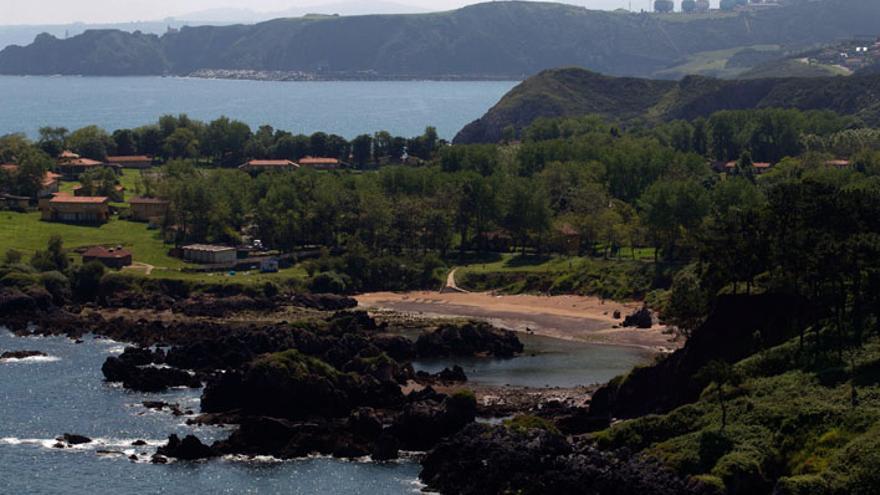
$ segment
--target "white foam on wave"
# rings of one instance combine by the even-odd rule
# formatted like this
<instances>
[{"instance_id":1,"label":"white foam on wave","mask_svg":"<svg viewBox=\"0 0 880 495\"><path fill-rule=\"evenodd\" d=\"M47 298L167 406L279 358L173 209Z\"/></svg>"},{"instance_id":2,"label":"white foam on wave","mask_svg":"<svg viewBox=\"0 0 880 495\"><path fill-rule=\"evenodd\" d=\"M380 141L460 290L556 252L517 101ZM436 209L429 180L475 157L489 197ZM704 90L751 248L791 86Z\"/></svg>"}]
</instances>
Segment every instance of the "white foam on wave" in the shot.
<instances>
[{"instance_id":1,"label":"white foam on wave","mask_svg":"<svg viewBox=\"0 0 880 495\"><path fill-rule=\"evenodd\" d=\"M39 363L48 363L57 362L61 360L61 358L53 356L31 356L33 357L19 358L12 358L0 359L0 364L16 364Z\"/></svg>"}]
</instances>

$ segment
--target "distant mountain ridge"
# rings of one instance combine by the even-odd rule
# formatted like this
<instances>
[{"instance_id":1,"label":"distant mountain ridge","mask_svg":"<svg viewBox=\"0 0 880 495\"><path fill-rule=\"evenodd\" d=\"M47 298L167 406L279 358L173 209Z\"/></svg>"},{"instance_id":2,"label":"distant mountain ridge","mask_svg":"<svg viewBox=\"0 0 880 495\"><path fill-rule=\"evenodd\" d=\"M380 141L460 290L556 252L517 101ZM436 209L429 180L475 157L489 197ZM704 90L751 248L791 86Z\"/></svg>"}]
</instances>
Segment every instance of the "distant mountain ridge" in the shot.
<instances>
[{"instance_id":1,"label":"distant mountain ridge","mask_svg":"<svg viewBox=\"0 0 880 495\"><path fill-rule=\"evenodd\" d=\"M513 89L483 117L465 127L453 140L461 144L499 142L509 126L521 131L539 117L558 117L597 114L612 120L623 121L638 118L654 122L704 117L721 110L779 107L807 110L831 110L841 114L857 116L869 124L880 125L880 75L859 75L846 77L723 80L691 75L678 82L673 81L609 77L578 68L565 68L545 71L525 81Z\"/></svg>"},{"instance_id":2,"label":"distant mountain ridge","mask_svg":"<svg viewBox=\"0 0 880 495\"><path fill-rule=\"evenodd\" d=\"M253 25L187 27L161 36L108 30L92 31L64 40L42 35L27 47L8 47L0 53L0 74L154 75L163 74L185 75L201 69L289 71L335 74L367 73L382 76L409 76L414 78L459 77L523 78L549 68L575 65L611 75L648 76L659 70L679 64L693 53L760 44L806 44L826 42L855 34L880 32L880 2L873 0L821 0L757 12L680 16L595 11L564 4L508 1L479 4L449 12L405 15L330 16L278 19Z\"/></svg>"}]
</instances>

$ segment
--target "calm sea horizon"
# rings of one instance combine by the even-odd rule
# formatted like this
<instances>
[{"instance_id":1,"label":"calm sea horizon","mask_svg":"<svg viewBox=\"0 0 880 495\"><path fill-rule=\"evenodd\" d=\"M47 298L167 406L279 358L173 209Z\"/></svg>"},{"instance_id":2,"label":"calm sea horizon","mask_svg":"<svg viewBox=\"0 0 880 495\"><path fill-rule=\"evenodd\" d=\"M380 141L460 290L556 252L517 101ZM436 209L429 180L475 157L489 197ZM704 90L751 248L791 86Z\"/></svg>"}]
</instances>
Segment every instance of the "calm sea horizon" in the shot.
<instances>
[{"instance_id":1,"label":"calm sea horizon","mask_svg":"<svg viewBox=\"0 0 880 495\"><path fill-rule=\"evenodd\" d=\"M264 124L295 133L309 134L319 131L338 134L350 139L360 134L370 134L382 130L406 137L420 135L427 126L436 126L441 137L450 139L468 123L482 116L519 82L513 81L345 81L287 82L157 77L0 76L0 135L20 132L34 138L42 126L66 127L71 130L93 124L109 130L138 127L156 122L161 115L186 113L193 118L207 121L223 116L243 121L255 129Z\"/></svg>"}]
</instances>

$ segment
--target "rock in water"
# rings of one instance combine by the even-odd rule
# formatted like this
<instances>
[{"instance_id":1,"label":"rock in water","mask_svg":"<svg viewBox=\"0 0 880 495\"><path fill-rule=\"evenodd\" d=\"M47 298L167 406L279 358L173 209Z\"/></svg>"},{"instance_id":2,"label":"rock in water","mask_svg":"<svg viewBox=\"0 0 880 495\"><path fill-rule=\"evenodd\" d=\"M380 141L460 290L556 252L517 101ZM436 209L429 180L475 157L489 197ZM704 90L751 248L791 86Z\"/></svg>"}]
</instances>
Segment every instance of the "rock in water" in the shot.
<instances>
[{"instance_id":1,"label":"rock in water","mask_svg":"<svg viewBox=\"0 0 880 495\"><path fill-rule=\"evenodd\" d=\"M203 444L198 438L192 435L188 435L181 441L177 435L171 435L168 440L168 443L157 450L157 456L174 458L182 460L197 460L210 458L218 455L216 451L212 448Z\"/></svg>"},{"instance_id":2,"label":"rock in water","mask_svg":"<svg viewBox=\"0 0 880 495\"><path fill-rule=\"evenodd\" d=\"M623 327L633 327L643 329L650 329L653 325L653 316L647 306L643 306L641 309L626 317L623 323Z\"/></svg>"},{"instance_id":3,"label":"rock in water","mask_svg":"<svg viewBox=\"0 0 880 495\"><path fill-rule=\"evenodd\" d=\"M62 441L70 445L79 445L91 443L93 440L85 436L67 433L66 432L63 436L58 438L57 440Z\"/></svg>"}]
</instances>

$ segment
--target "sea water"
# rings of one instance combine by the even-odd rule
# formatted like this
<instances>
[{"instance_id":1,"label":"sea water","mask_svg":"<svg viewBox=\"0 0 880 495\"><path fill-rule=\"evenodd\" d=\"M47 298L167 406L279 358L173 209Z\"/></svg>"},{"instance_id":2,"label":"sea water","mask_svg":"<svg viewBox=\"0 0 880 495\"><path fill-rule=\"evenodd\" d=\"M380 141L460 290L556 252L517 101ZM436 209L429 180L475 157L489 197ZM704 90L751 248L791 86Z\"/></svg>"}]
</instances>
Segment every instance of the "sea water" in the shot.
<instances>
[{"instance_id":1,"label":"sea water","mask_svg":"<svg viewBox=\"0 0 880 495\"><path fill-rule=\"evenodd\" d=\"M465 82L418 81L322 82L277 82L151 77L0 76L0 134L21 133L34 137L42 126L65 127L71 130L93 124L109 130L138 127L156 122L161 115L186 113L192 118L210 120L223 116L243 121L255 129L264 123L289 132L309 134L319 131L336 134L349 138L382 130L406 137L421 135L427 126L435 126L442 138L451 139L468 123L480 117L517 83L492 81Z\"/></svg>"},{"instance_id":2,"label":"sea water","mask_svg":"<svg viewBox=\"0 0 880 495\"><path fill-rule=\"evenodd\" d=\"M200 390L175 390L159 394L135 393L104 382L100 369L106 357L123 352L124 344L90 337L79 345L64 337L17 337L0 327L0 352L22 350L45 352L47 357L0 361L0 494L115 494L122 493L187 495L200 494L405 494L420 493L418 463L408 460L381 464L362 461L345 461L323 458L281 461L270 458L250 459L226 458L200 462L173 462L167 465L149 464L150 455L173 433L181 436L193 433L207 443L229 435L226 428L187 426L184 418L143 407L143 401L165 401L198 412ZM527 353L515 359L452 359L417 362L416 368L434 371L460 363L474 382L498 385L570 387L604 381L650 358L646 352L631 348L583 344L523 335ZM71 449L54 449L55 438L66 433L89 436L96 442ZM145 440L149 446L133 447L135 440ZM127 459L131 454L140 455L137 463ZM99 454L98 450L114 451L122 454Z\"/></svg>"}]
</instances>

